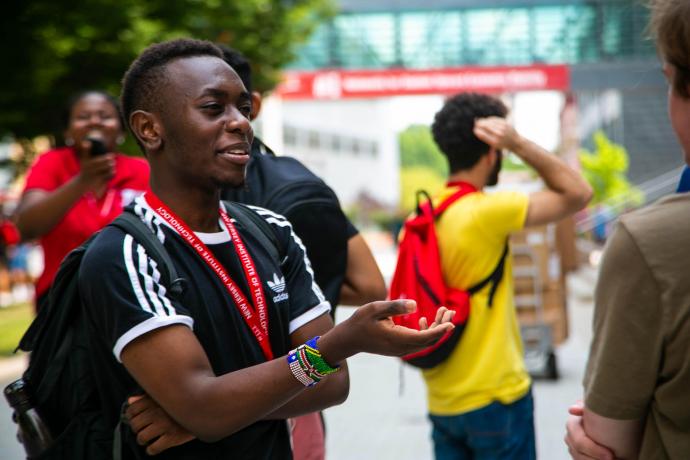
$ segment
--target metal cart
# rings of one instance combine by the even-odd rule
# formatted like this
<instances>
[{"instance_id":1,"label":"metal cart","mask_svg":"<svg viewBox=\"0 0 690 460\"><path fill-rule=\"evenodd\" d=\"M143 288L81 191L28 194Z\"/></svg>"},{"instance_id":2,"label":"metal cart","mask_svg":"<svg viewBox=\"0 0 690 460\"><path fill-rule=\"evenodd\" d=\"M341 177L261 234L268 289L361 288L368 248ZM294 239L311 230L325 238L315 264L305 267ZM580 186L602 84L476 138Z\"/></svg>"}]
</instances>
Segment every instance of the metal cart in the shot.
<instances>
[{"instance_id":1,"label":"metal cart","mask_svg":"<svg viewBox=\"0 0 690 460\"><path fill-rule=\"evenodd\" d=\"M519 313L530 312L531 321L521 321L520 325L527 370L533 378L554 380L558 378L557 361L553 346L551 326L546 323L544 316L544 308L542 294L542 282L539 267L539 263L533 249L528 244L512 244L512 253L514 261L513 268L514 285L522 287L515 295L515 305Z\"/></svg>"}]
</instances>

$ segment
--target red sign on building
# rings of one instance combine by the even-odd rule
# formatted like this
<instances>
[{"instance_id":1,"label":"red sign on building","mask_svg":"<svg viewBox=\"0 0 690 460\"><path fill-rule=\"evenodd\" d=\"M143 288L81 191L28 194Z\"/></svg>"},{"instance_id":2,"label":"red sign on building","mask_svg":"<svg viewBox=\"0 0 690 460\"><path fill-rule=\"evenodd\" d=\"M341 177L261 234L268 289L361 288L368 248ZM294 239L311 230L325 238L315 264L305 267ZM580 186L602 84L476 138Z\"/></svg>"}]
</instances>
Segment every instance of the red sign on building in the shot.
<instances>
[{"instance_id":1,"label":"red sign on building","mask_svg":"<svg viewBox=\"0 0 690 460\"><path fill-rule=\"evenodd\" d=\"M312 72L287 72L283 81L277 88L277 94L286 99L329 99L382 97L406 95L437 94L450 94L467 91L494 93L537 90L558 90L563 91L569 89L569 70L567 65L535 65L522 67L469 67L428 70L388 70L354 71L337 70Z\"/></svg>"}]
</instances>

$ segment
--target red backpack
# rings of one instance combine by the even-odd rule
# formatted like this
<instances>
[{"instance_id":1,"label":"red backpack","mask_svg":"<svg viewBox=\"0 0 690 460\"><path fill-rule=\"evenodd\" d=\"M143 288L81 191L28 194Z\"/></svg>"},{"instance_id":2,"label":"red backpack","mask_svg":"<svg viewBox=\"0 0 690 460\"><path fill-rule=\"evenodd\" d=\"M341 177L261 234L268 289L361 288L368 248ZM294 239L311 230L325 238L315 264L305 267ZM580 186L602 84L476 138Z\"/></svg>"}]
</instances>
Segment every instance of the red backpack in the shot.
<instances>
[{"instance_id":1,"label":"red backpack","mask_svg":"<svg viewBox=\"0 0 690 460\"><path fill-rule=\"evenodd\" d=\"M462 197L478 190L470 184L463 182L452 182L447 186L458 186L459 189L434 209L428 194L421 190L417 192L417 213L407 219L404 225L404 234L399 246L397 263L390 287L389 299L416 299L418 309L410 314L392 317L395 324L415 329L419 329L419 319L424 316L430 325L434 320L439 307L443 306L455 312L452 322L456 327L446 334L434 345L415 353L403 356L403 360L414 366L422 368L431 368L445 360L453 350L461 337L470 314L470 296L493 282L489 296L489 306L491 306L498 284L502 278L508 249L507 243L498 264L491 274L480 282L466 290L447 287L443 276L435 229L435 221L449 206ZM420 204L420 196L426 197L426 201Z\"/></svg>"}]
</instances>

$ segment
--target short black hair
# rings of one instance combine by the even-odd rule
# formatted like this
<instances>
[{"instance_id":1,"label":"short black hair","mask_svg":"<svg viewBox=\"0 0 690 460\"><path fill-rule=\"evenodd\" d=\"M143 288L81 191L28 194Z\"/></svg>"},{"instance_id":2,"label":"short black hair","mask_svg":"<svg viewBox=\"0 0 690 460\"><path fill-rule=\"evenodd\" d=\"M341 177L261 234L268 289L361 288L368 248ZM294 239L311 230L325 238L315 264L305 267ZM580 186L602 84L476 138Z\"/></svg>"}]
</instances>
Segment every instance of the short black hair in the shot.
<instances>
[{"instance_id":1,"label":"short black hair","mask_svg":"<svg viewBox=\"0 0 690 460\"><path fill-rule=\"evenodd\" d=\"M223 60L233 68L242 81L247 91L251 93L253 88L252 81L252 74L251 65L244 55L235 49L222 44L217 44L221 51L223 56Z\"/></svg>"},{"instance_id":2,"label":"short black hair","mask_svg":"<svg viewBox=\"0 0 690 460\"><path fill-rule=\"evenodd\" d=\"M496 116L504 118L508 112L507 107L497 98L489 95L477 93L460 93L448 99L440 111L436 113L432 128L433 137L439 148L448 160L451 174L457 171L471 168L479 161L482 156L488 153L490 149L488 145L476 137L473 132L475 119Z\"/></svg>"},{"instance_id":3,"label":"short black hair","mask_svg":"<svg viewBox=\"0 0 690 460\"><path fill-rule=\"evenodd\" d=\"M222 51L212 42L186 38L154 44L145 49L132 63L123 78L122 83L121 101L123 114L126 124L130 129L129 120L132 113L137 110L152 110L160 99L159 94L160 88L165 84L166 76L164 70L165 66L174 60L181 58L199 56L211 56L223 59Z\"/></svg>"},{"instance_id":4,"label":"short black hair","mask_svg":"<svg viewBox=\"0 0 690 460\"><path fill-rule=\"evenodd\" d=\"M71 95L68 99L63 111L62 119L63 129L68 129L70 124L72 112L76 104L88 95L99 95L106 99L114 108L116 110L121 129L124 129L122 114L118 100L107 92L99 89L85 89Z\"/></svg>"}]
</instances>

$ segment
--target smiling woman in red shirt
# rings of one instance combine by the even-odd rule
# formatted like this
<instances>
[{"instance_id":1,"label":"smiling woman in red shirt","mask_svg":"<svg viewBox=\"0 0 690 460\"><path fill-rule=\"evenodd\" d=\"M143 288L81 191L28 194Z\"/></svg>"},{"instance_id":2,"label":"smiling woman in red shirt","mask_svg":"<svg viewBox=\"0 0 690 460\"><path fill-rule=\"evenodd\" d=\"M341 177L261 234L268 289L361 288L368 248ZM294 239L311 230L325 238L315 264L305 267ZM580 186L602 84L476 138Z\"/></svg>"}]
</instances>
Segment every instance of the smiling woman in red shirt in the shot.
<instances>
[{"instance_id":1,"label":"smiling woman in red shirt","mask_svg":"<svg viewBox=\"0 0 690 460\"><path fill-rule=\"evenodd\" d=\"M117 100L105 92L94 90L78 93L68 102L66 116L65 145L45 152L37 158L28 173L25 188L16 213L17 225L24 240L39 238L44 255L44 270L36 285L37 311L46 297L62 259L73 249L79 246L90 236L113 220L132 199L148 189L149 171L148 163L142 159L130 157L114 152L125 137Z\"/></svg>"}]
</instances>

